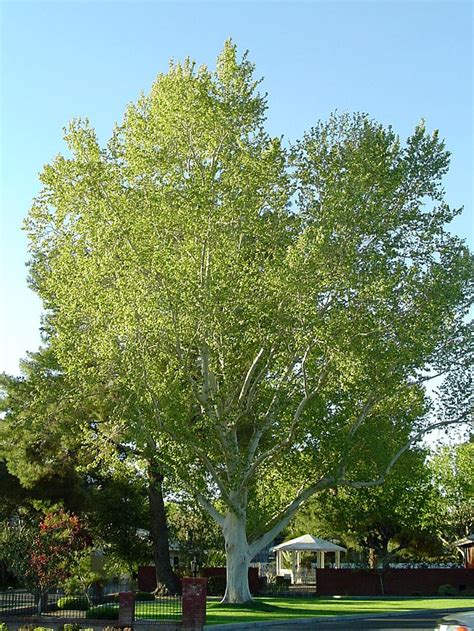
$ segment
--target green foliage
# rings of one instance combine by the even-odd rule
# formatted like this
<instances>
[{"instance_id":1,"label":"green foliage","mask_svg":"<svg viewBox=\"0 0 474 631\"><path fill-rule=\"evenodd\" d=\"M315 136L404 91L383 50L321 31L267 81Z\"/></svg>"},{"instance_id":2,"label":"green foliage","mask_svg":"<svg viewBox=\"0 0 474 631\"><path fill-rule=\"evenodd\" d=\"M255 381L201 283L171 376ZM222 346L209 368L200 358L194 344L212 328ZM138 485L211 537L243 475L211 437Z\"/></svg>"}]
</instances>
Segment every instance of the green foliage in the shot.
<instances>
[{"instance_id":1,"label":"green foliage","mask_svg":"<svg viewBox=\"0 0 474 631\"><path fill-rule=\"evenodd\" d=\"M0 622L0 631L8 631L8 627L6 623Z\"/></svg>"},{"instance_id":2,"label":"green foliage","mask_svg":"<svg viewBox=\"0 0 474 631\"><path fill-rule=\"evenodd\" d=\"M23 488L29 490L31 494L57 502L60 497L72 511L80 508L83 500L80 486L80 478L74 468L77 464L76 451L80 446L80 436L77 431L77 411L75 420L63 375L51 350L44 349L21 362L22 377L14 377L3 374L0 378L0 407L6 416L0 424L0 458L5 459L10 474L18 478ZM47 422L48 432L44 431Z\"/></svg>"},{"instance_id":3,"label":"green foliage","mask_svg":"<svg viewBox=\"0 0 474 631\"><path fill-rule=\"evenodd\" d=\"M107 435L158 454L165 472L210 512L229 537L249 537L249 559L281 530L301 504L322 488L380 484L395 452L425 431L432 407L423 380L439 371L448 376L441 423L466 419L471 412L459 385L468 370L463 351L468 331L463 322L471 301L472 258L464 244L446 229L458 212L445 203L442 183L450 157L437 131L429 133L422 122L403 143L394 131L361 114L336 114L317 124L289 149L265 131L266 98L258 93L253 64L228 40L213 71L192 62L172 63L167 74L160 74L148 94L129 106L106 147L101 147L88 121L73 120L66 133L67 156L59 155L41 174L43 189L35 200L27 222L31 253L31 283L42 298L55 356L84 394L102 384L112 403L103 420Z\"/></svg>"},{"instance_id":4,"label":"green foliage","mask_svg":"<svg viewBox=\"0 0 474 631\"><path fill-rule=\"evenodd\" d=\"M81 631L81 627L79 624L73 623L65 623L63 627L63 631Z\"/></svg>"},{"instance_id":5,"label":"green foliage","mask_svg":"<svg viewBox=\"0 0 474 631\"><path fill-rule=\"evenodd\" d=\"M196 555L201 566L220 566L225 564L224 543L221 531L215 521L190 499L177 502L168 502L166 506L169 531L171 541L179 543L180 570L187 574L192 560Z\"/></svg>"},{"instance_id":6,"label":"green foliage","mask_svg":"<svg viewBox=\"0 0 474 631\"><path fill-rule=\"evenodd\" d=\"M370 560L385 566L399 556L408 555L418 561L428 560L441 552L432 531L432 523L433 515L431 511L434 491L432 481L426 463L427 452L420 450L410 450L391 472L383 486L377 488L345 489L324 492L312 500L305 509L297 515L290 529L288 536L295 536L309 532L325 538L341 540L346 547L364 550L368 558L370 550L377 557ZM391 436L387 433L384 437L388 444Z\"/></svg>"},{"instance_id":7,"label":"green foliage","mask_svg":"<svg viewBox=\"0 0 474 631\"><path fill-rule=\"evenodd\" d=\"M473 474L474 466L474 441L472 435L470 441L447 447L442 447L438 449L428 463L437 493L433 498L431 510L431 526L446 546L452 544L456 541L463 538L474 531L474 478Z\"/></svg>"},{"instance_id":8,"label":"green foliage","mask_svg":"<svg viewBox=\"0 0 474 631\"><path fill-rule=\"evenodd\" d=\"M66 596L61 598L57 602L57 608L61 610L86 610L89 608L90 604L87 598L83 596ZM74 631L73 629L65 630L66 631Z\"/></svg>"},{"instance_id":9,"label":"green foliage","mask_svg":"<svg viewBox=\"0 0 474 631\"><path fill-rule=\"evenodd\" d=\"M222 576L213 576L209 577L207 585L207 594L210 596L223 596L225 592L226 586L226 578L223 574Z\"/></svg>"},{"instance_id":10,"label":"green foliage","mask_svg":"<svg viewBox=\"0 0 474 631\"><path fill-rule=\"evenodd\" d=\"M457 588L449 584L446 584L439 586L437 592L439 596L456 596L460 593L459 592Z\"/></svg>"},{"instance_id":11,"label":"green foliage","mask_svg":"<svg viewBox=\"0 0 474 631\"><path fill-rule=\"evenodd\" d=\"M148 560L150 545L136 534L138 529L148 527L147 505L143 480L136 477L136 465L134 451L115 444L99 430L105 426L97 423L96 419L106 416L110 407L109 394L103 391L97 392L97 384L87 393L78 394L77 388L61 369L51 349L47 347L29 356L27 361L22 362L22 377L1 376L1 409L6 413L0 424L0 493L5 489L5 502L0 504L0 514L8 518L14 515L32 518L58 504L86 515L95 539L107 548L109 555L121 557L129 567ZM72 591L82 586L71 586Z\"/></svg>"},{"instance_id":12,"label":"green foliage","mask_svg":"<svg viewBox=\"0 0 474 631\"><path fill-rule=\"evenodd\" d=\"M99 605L89 608L86 613L86 619L96 619L113 620L118 619L118 605L111 605L105 604L103 605Z\"/></svg>"}]
</instances>

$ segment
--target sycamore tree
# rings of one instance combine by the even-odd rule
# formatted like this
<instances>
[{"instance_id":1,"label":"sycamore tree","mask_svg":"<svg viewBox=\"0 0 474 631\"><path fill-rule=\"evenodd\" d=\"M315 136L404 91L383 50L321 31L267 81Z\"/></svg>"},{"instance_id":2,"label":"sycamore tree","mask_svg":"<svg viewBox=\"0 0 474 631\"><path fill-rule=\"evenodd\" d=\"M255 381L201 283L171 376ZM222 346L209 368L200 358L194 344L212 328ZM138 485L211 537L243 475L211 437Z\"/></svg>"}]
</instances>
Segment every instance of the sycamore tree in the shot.
<instances>
[{"instance_id":1,"label":"sycamore tree","mask_svg":"<svg viewBox=\"0 0 474 631\"><path fill-rule=\"evenodd\" d=\"M167 73L159 75L148 94L129 106L104 148L87 121L72 121L65 136L69 152L58 156L42 172L43 189L34 202L27 222L31 251L31 280L44 302L53 345L64 369L85 385L98 378L121 393L111 423L127 426L136 445L153 445L162 463L222 528L227 558L227 603L250 600L247 571L250 560L286 526L302 504L320 490L338 486L364 487L380 484L399 456L426 430L431 405L424 386L428 378L453 366L446 356L462 354L464 317L468 306L472 261L464 244L444 228L457 213L444 202L441 180L448 168L449 155L437 133L429 134L421 123L404 144L394 132L362 114L336 114L319 123L289 149L265 130L266 98L258 92L252 63L227 41L214 71L189 61L171 64ZM460 400L454 413L438 422L449 423L469 414ZM389 449L383 437L387 431L393 438Z\"/></svg>"}]
</instances>

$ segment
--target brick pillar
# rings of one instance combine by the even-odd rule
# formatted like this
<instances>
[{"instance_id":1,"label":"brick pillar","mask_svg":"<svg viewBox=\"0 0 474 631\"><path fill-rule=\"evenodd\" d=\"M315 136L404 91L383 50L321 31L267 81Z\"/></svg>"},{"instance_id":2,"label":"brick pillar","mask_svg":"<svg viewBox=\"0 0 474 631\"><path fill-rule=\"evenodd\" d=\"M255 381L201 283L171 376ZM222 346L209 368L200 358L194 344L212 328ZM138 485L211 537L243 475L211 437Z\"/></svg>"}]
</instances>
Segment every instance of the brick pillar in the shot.
<instances>
[{"instance_id":1,"label":"brick pillar","mask_svg":"<svg viewBox=\"0 0 474 631\"><path fill-rule=\"evenodd\" d=\"M135 594L132 592L119 592L119 609L118 626L125 627L131 627L133 623L134 619L135 607Z\"/></svg>"},{"instance_id":2,"label":"brick pillar","mask_svg":"<svg viewBox=\"0 0 474 631\"><path fill-rule=\"evenodd\" d=\"M187 577L182 579L182 627L183 631L201 631L206 621L206 606L207 584L207 578L193 578Z\"/></svg>"}]
</instances>

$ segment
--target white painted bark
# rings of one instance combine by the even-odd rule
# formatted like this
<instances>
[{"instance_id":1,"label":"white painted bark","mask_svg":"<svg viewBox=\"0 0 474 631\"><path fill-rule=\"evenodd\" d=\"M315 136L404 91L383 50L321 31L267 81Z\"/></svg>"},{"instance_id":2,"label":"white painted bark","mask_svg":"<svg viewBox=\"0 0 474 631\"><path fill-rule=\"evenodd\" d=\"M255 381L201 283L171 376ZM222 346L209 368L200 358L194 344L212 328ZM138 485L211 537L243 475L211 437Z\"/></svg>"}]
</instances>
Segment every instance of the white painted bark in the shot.
<instances>
[{"instance_id":1,"label":"white painted bark","mask_svg":"<svg viewBox=\"0 0 474 631\"><path fill-rule=\"evenodd\" d=\"M226 559L226 574L227 582L226 591L222 602L227 603L242 603L252 600L249 587L248 576L249 563L251 559L249 547L246 534L246 513L243 511L238 514L229 511L225 517L223 532L225 541Z\"/></svg>"}]
</instances>

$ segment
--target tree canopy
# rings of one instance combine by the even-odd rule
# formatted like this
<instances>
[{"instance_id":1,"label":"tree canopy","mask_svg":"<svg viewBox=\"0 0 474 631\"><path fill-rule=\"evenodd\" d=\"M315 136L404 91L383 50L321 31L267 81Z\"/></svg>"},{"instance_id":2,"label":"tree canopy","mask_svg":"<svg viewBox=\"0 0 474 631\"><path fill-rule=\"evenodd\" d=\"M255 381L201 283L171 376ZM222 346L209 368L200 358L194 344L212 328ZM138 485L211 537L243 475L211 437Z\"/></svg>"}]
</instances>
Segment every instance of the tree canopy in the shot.
<instances>
[{"instance_id":1,"label":"tree canopy","mask_svg":"<svg viewBox=\"0 0 474 631\"><path fill-rule=\"evenodd\" d=\"M54 507L60 506L87 517L96 542L106 551L108 560L113 559L135 571L138 564L149 561L152 552L159 548L161 565L157 563L157 580L172 590L177 577L167 578L171 573L164 506L161 515L157 515L156 503L163 505L162 480L158 485L146 475L147 465L157 460L157 455L140 453L130 441L129 433L115 424L112 429L107 419L114 407L114 394L99 381L90 380L87 388L78 389L77 385L61 368L49 345L21 362L22 376L0 375L0 408L4 414L0 424L0 494L2 499L0 517L7 521L14 517L28 523ZM152 533L152 544L138 532L145 529Z\"/></svg>"},{"instance_id":2,"label":"tree canopy","mask_svg":"<svg viewBox=\"0 0 474 631\"><path fill-rule=\"evenodd\" d=\"M189 61L171 64L168 73L159 75L148 94L129 106L107 145L102 148L88 121L73 120L65 135L69 154L57 156L41 173L43 188L32 206L27 224L31 247L31 280L44 302L52 344L64 369L85 385L97 377L120 393L112 422L125 425L136 445L153 445L162 462L223 528L227 558L227 602L249 600L246 569L251 558L287 524L300 505L322 488L379 485L396 459L425 430L431 405L423 383L433 374L452 369L466 339L463 322L469 303L473 261L465 245L445 228L457 213L444 200L442 183L450 158L437 132L429 133L422 122L404 144L394 131L361 114L334 114L289 147L265 130L266 98L258 92L253 67L246 55L239 61L235 45L227 41L213 71ZM467 417L462 399L442 423ZM393 453L383 439L390 431Z\"/></svg>"},{"instance_id":3,"label":"tree canopy","mask_svg":"<svg viewBox=\"0 0 474 631\"><path fill-rule=\"evenodd\" d=\"M440 497L435 491L430 471L426 463L427 451L412 448L394 467L383 486L370 488L328 490L315 497L295 518L291 526L291 533L295 536L308 532L316 533L323 538L336 538L349 548L362 549L365 557L363 561L375 568L379 564L384 567L398 558L414 555L417 561L441 554L441 547L433 528L434 522L438 520L436 499Z\"/></svg>"}]
</instances>

